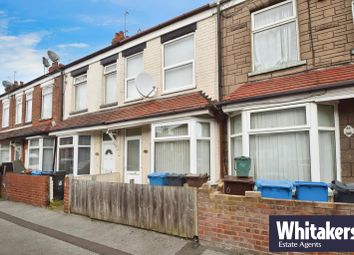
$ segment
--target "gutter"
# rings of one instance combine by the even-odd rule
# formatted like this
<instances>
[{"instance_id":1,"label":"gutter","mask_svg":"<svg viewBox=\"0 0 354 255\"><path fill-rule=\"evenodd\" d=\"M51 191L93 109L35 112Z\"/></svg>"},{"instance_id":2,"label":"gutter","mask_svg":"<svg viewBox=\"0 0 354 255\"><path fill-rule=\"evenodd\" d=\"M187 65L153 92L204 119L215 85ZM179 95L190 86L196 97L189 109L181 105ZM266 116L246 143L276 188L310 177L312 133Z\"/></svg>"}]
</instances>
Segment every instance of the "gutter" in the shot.
<instances>
[{"instance_id":1,"label":"gutter","mask_svg":"<svg viewBox=\"0 0 354 255\"><path fill-rule=\"evenodd\" d=\"M267 95L263 95L251 97L232 100L224 100L216 104L219 106L225 106L231 104L243 103L261 100L268 99L276 98L278 97L296 95L306 93L317 92L323 90L333 90L333 89L350 87L354 86L354 80L350 80L348 81L344 81L335 83L325 84L318 86L310 88L306 88L289 91L281 92Z\"/></svg>"}]
</instances>

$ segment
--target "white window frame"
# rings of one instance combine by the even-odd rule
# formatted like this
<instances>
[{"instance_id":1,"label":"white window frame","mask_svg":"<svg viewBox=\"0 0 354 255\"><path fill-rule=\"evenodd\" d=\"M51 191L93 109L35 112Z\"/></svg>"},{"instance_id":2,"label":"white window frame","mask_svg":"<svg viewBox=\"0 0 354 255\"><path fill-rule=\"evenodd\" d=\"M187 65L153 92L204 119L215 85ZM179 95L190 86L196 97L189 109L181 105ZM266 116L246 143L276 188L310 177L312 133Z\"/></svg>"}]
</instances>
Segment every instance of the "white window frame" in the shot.
<instances>
[{"instance_id":1,"label":"white window frame","mask_svg":"<svg viewBox=\"0 0 354 255\"><path fill-rule=\"evenodd\" d=\"M354 22L354 0L352 2L352 12L353 24Z\"/></svg>"},{"instance_id":2,"label":"white window frame","mask_svg":"<svg viewBox=\"0 0 354 255\"><path fill-rule=\"evenodd\" d=\"M93 157L94 149L93 136L89 134L73 134L75 135L70 135L62 136L58 137L57 156L56 169L60 171L59 166L60 159L59 157L61 148L73 148L73 173L71 173L75 176L79 176L78 173L78 153L79 147L86 148L90 148L90 171L89 175L93 174L93 162L94 164ZM79 145L79 136L90 136L90 145ZM74 139L72 144L60 145L60 140L64 138L70 138Z\"/></svg>"},{"instance_id":3,"label":"white window frame","mask_svg":"<svg viewBox=\"0 0 354 255\"><path fill-rule=\"evenodd\" d=\"M11 152L11 145L9 141L8 145L8 149L9 161L4 161L6 162L10 162L12 157ZM1 151L6 150L2 147L4 147L3 145L5 144L1 143L0 146L0 154L1 152ZM1 161L1 157L0 159L0 164L5 163Z\"/></svg>"},{"instance_id":4,"label":"white window frame","mask_svg":"<svg viewBox=\"0 0 354 255\"><path fill-rule=\"evenodd\" d=\"M42 87L41 104L41 119L50 119L52 118L53 106L53 85L49 85ZM44 96L48 96L46 95L51 95L51 111L49 116L44 116L44 107L45 109L44 100Z\"/></svg>"},{"instance_id":5,"label":"white window frame","mask_svg":"<svg viewBox=\"0 0 354 255\"><path fill-rule=\"evenodd\" d=\"M4 128L9 127L10 110L10 104L9 99L6 99L2 101L2 108L3 106L2 113L2 127ZM4 112L5 114L5 109L7 109L7 121L5 124Z\"/></svg>"},{"instance_id":6,"label":"white window frame","mask_svg":"<svg viewBox=\"0 0 354 255\"><path fill-rule=\"evenodd\" d=\"M55 137L33 137L26 139L28 140L27 157L27 166L28 168L37 169L43 169L43 150L45 149L49 149L49 148L53 150L53 158L54 160L55 146ZM30 150L33 149L39 149L39 159L38 166L36 166L30 165ZM44 146L44 139L53 139L54 143L53 146ZM30 144L31 140L37 140L38 138L38 146L31 146Z\"/></svg>"},{"instance_id":7,"label":"white window frame","mask_svg":"<svg viewBox=\"0 0 354 255\"><path fill-rule=\"evenodd\" d=\"M21 124L22 122L22 94L16 96L16 109L15 120L15 124Z\"/></svg>"},{"instance_id":8,"label":"white window frame","mask_svg":"<svg viewBox=\"0 0 354 255\"><path fill-rule=\"evenodd\" d=\"M74 112L77 111L85 110L87 107L87 98L85 98L85 107L82 109L76 109L76 91L77 87L82 86L86 86L86 91L87 89L87 73L84 73L84 74L77 76L73 78L74 92L73 94L74 98L73 97L74 105L73 103Z\"/></svg>"},{"instance_id":9,"label":"white window frame","mask_svg":"<svg viewBox=\"0 0 354 255\"><path fill-rule=\"evenodd\" d=\"M238 135L231 135L231 118L237 115L241 114L242 126L242 156L250 156L250 151L249 143L251 135L261 134L297 132L305 131L309 132L310 156L310 175L311 181L321 181L320 170L319 139L319 130L328 130L335 131L335 142L337 179L341 180L340 156L339 137L339 123L338 106L334 103L329 104L334 106L334 111L335 127L327 127L329 128L318 127L318 120L317 103L305 103L301 104L298 104L282 106L276 106L259 109L246 110L229 115L227 126L228 132L228 174L232 175L233 172L232 165L231 144L232 142L231 138ZM306 111L306 124L292 127L281 127L271 128L255 129L251 130L250 126L252 113L273 111L298 108L301 107L305 107Z\"/></svg>"},{"instance_id":10,"label":"white window frame","mask_svg":"<svg viewBox=\"0 0 354 255\"><path fill-rule=\"evenodd\" d=\"M107 77L115 75L117 82L117 64L116 62L105 66L104 67L104 73L103 71L104 77L104 94L103 98L104 104L109 104L118 102L117 101L117 96L118 98L117 91L119 90L116 90L115 100L112 102L107 103L106 93L107 95L107 85L106 80L107 82ZM111 67L115 66L114 70L108 71L106 71L110 69L110 67ZM87 79L86 80L87 82ZM117 84L116 85L117 87Z\"/></svg>"},{"instance_id":11,"label":"white window frame","mask_svg":"<svg viewBox=\"0 0 354 255\"><path fill-rule=\"evenodd\" d=\"M125 102L128 102L142 99L142 96L138 93L139 95L135 97L128 97L128 82L136 79L137 75L129 77L127 77L128 73L128 63L129 59L135 58L136 57L141 56L143 60L143 65L144 63L144 56L143 52L139 52L139 53L134 54L127 57L126 56L125 63Z\"/></svg>"},{"instance_id":12,"label":"white window frame","mask_svg":"<svg viewBox=\"0 0 354 255\"><path fill-rule=\"evenodd\" d=\"M32 90L30 91L26 91L25 94L25 123L30 123L32 120L32 112L33 108L32 110L33 104L33 92ZM31 110L32 111L28 112L28 107L29 103L31 106Z\"/></svg>"},{"instance_id":13,"label":"white window frame","mask_svg":"<svg viewBox=\"0 0 354 255\"><path fill-rule=\"evenodd\" d=\"M186 120L181 120L166 122L162 122L151 124L151 173L155 172L155 142L160 142L188 140L190 147L190 173L195 174L197 173L197 141L207 139L204 137L198 137L196 128L198 122L204 123L208 123L210 126L210 137L206 138L210 141L210 179L212 182L216 182L215 163L215 153L212 152L215 148L215 131L214 122L211 120L199 118L191 118ZM182 125L187 123L188 129L188 134L181 136L156 137L156 128L165 126Z\"/></svg>"},{"instance_id":14,"label":"white window frame","mask_svg":"<svg viewBox=\"0 0 354 255\"><path fill-rule=\"evenodd\" d=\"M195 32L194 32L187 34L172 40L166 42L162 44L162 65L163 69L162 72L163 90L163 94L167 94L181 91L188 90L196 88L195 81L195 69L196 49L196 40ZM186 38L189 37L193 37L193 41L194 53L193 59L178 63L178 64L171 65L169 66L165 66L165 46L171 44L173 44L182 39ZM165 78L165 72L171 69L174 69L188 64L192 64L192 84L181 87L179 88L166 90Z\"/></svg>"},{"instance_id":15,"label":"white window frame","mask_svg":"<svg viewBox=\"0 0 354 255\"><path fill-rule=\"evenodd\" d=\"M252 53L251 51L252 59L252 72L257 73L263 73L268 72L274 70L286 68L290 66L294 66L300 64L301 64L300 57L300 52L299 31L298 26L297 11L296 0L287 0L270 6L255 12L251 13L251 25L252 29L251 34L251 41ZM273 28L276 27L287 24L292 22L295 22L296 37L297 43L296 42L297 48L297 63L299 64L293 63L287 64L279 66L275 66L272 68L259 70L255 71L254 50L254 41L255 43L254 35L257 33L265 31ZM292 3L293 5L293 13L294 15L283 20L279 22L279 21L272 24L269 24L259 28L255 29L254 24L254 16L258 14L288 3Z\"/></svg>"}]
</instances>

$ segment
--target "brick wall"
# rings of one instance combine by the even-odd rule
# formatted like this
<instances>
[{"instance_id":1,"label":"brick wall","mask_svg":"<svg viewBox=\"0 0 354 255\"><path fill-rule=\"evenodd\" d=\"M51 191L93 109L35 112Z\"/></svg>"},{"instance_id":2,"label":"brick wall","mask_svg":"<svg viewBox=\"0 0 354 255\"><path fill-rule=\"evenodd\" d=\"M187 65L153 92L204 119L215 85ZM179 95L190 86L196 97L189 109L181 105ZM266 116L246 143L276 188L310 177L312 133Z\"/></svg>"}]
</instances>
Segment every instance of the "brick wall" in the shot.
<instances>
[{"instance_id":1,"label":"brick wall","mask_svg":"<svg viewBox=\"0 0 354 255\"><path fill-rule=\"evenodd\" d=\"M307 0L297 0L297 8L300 51L300 60L306 60L307 64L301 66L249 77L248 74L252 72L251 33L251 13L279 2L281 0L247 0L246 2L225 10L222 14L222 40L223 92L224 96L235 90L238 84L280 76L303 71L351 62L353 58L350 52L354 47L354 32L351 3L351 0L334 0L310 1L310 9Z\"/></svg>"},{"instance_id":2,"label":"brick wall","mask_svg":"<svg viewBox=\"0 0 354 255\"><path fill-rule=\"evenodd\" d=\"M6 199L11 201L27 203L36 206L47 206L49 203L49 176L40 176L24 175L12 173L7 173L2 180L3 186L2 184L1 196Z\"/></svg>"},{"instance_id":3,"label":"brick wall","mask_svg":"<svg viewBox=\"0 0 354 255\"><path fill-rule=\"evenodd\" d=\"M212 190L204 187L198 190L198 230L199 240L225 248L251 251L262 254L268 254L269 236L269 215L354 215L354 204L336 203L325 203L307 202L292 200L286 200L264 199L256 197L251 197L228 195L210 191Z\"/></svg>"},{"instance_id":4,"label":"brick wall","mask_svg":"<svg viewBox=\"0 0 354 255\"><path fill-rule=\"evenodd\" d=\"M349 138L345 136L343 132L344 128L348 125L354 126L354 99L350 99L348 100L344 100L340 101L339 106L339 116L340 130L339 128L340 138L341 158L342 178L343 182L354 183L354 136Z\"/></svg>"}]
</instances>

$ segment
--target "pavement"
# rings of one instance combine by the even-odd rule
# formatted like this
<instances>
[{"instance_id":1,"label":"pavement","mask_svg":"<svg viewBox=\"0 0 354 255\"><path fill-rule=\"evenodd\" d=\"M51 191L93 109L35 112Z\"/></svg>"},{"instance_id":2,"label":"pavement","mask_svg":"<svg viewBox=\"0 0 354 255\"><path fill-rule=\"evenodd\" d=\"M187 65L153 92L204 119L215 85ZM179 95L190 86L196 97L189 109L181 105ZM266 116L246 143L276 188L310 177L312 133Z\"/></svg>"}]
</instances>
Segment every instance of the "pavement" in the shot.
<instances>
[{"instance_id":1,"label":"pavement","mask_svg":"<svg viewBox=\"0 0 354 255\"><path fill-rule=\"evenodd\" d=\"M19 255L24 254L29 255L34 254L38 255L45 254L73 254L132 255L213 255L229 255L233 253L212 247L198 246L192 241L151 231L136 228L118 224L94 220L87 217L71 214L66 214L60 211L55 211L45 208L40 208L24 204L0 200L0 254Z\"/></svg>"}]
</instances>

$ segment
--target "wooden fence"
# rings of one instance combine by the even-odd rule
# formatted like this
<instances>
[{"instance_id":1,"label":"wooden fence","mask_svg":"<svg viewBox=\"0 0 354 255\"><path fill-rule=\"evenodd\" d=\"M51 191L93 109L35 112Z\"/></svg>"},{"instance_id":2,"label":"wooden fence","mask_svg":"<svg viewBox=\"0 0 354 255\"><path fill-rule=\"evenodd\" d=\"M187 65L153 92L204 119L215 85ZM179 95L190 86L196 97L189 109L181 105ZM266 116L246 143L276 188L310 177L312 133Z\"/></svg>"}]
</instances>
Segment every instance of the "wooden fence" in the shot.
<instances>
[{"instance_id":1,"label":"wooden fence","mask_svg":"<svg viewBox=\"0 0 354 255\"><path fill-rule=\"evenodd\" d=\"M183 237L191 238L197 234L197 219L196 215L197 211L196 206L197 192L196 188L184 187L168 187L120 183L100 182L85 180L78 180L72 179L70 187L70 210L71 212L88 216L92 218L128 225Z\"/></svg>"}]
</instances>

